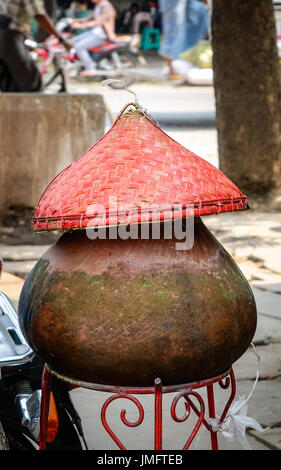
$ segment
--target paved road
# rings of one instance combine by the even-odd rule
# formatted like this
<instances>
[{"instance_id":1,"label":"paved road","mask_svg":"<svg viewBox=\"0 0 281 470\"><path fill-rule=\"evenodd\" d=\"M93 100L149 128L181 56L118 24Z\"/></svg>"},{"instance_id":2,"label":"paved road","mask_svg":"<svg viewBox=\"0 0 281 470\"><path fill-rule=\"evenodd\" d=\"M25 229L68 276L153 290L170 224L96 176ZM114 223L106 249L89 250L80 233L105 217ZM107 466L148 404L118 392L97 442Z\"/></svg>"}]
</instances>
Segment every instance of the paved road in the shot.
<instances>
[{"instance_id":1,"label":"paved road","mask_svg":"<svg viewBox=\"0 0 281 470\"><path fill-rule=\"evenodd\" d=\"M194 127L194 119L199 123L200 116L202 121L213 127L215 114L215 103L214 90L212 86L200 87L192 86L176 86L164 84L151 84L145 83L130 86L131 90L136 93L140 104L145 108L157 119L161 120L161 116L167 122L167 116L172 117L171 124L175 124L174 118L178 124L188 124ZM94 83L84 84L74 83L70 84L70 91L78 93L97 93L102 94L115 115L117 115L124 105L128 102L134 101L134 97L125 90L113 90L108 87L104 87L95 82Z\"/></svg>"}]
</instances>

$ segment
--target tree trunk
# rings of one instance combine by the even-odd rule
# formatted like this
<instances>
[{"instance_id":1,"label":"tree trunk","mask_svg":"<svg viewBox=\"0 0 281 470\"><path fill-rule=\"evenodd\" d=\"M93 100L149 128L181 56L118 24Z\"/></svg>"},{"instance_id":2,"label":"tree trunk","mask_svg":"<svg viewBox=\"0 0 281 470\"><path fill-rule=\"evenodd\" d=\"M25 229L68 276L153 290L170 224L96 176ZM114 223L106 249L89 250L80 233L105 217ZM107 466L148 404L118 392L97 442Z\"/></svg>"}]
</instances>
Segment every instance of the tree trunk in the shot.
<instances>
[{"instance_id":1,"label":"tree trunk","mask_svg":"<svg viewBox=\"0 0 281 470\"><path fill-rule=\"evenodd\" d=\"M220 162L220 169L243 191L249 194L262 194L267 193L272 189L281 188L281 104L280 81L280 67L277 53L275 25L273 11L272 0L213 0L212 31L214 80L216 102L219 158Z\"/></svg>"},{"instance_id":2,"label":"tree trunk","mask_svg":"<svg viewBox=\"0 0 281 470\"><path fill-rule=\"evenodd\" d=\"M5 433L2 426L1 421L0 422L0 451L3 450L9 450L9 448L8 441L7 441Z\"/></svg>"}]
</instances>

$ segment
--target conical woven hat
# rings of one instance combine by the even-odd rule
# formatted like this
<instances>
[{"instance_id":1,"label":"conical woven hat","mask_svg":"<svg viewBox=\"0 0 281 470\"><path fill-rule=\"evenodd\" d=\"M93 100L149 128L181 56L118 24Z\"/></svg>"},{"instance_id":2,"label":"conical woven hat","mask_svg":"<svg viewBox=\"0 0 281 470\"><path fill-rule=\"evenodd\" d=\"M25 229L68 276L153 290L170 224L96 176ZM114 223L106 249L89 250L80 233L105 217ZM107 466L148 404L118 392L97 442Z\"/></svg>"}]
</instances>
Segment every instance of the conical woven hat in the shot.
<instances>
[{"instance_id":1,"label":"conical woven hat","mask_svg":"<svg viewBox=\"0 0 281 470\"><path fill-rule=\"evenodd\" d=\"M53 179L41 196L33 218L33 227L36 231L81 229L99 225L113 225L146 222L152 220L166 220L193 214L197 216L228 211L248 209L247 198L241 192L223 173L206 161L180 145L163 132L154 120L135 105L119 116L113 126L99 141Z\"/></svg>"}]
</instances>

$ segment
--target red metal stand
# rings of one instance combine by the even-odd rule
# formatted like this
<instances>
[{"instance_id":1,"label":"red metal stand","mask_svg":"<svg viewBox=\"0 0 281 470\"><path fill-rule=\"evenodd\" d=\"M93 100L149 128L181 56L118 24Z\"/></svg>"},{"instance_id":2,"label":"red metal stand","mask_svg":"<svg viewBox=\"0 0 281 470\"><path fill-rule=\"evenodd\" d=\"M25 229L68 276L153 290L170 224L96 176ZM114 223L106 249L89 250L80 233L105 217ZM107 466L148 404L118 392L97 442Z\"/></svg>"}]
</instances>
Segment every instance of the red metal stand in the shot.
<instances>
[{"instance_id":1,"label":"red metal stand","mask_svg":"<svg viewBox=\"0 0 281 470\"><path fill-rule=\"evenodd\" d=\"M100 391L111 392L114 394L105 401L101 410L101 420L104 427L113 440L121 450L126 450L123 444L108 425L106 415L108 407L112 401L123 398L132 401L138 409L139 416L136 422L129 422L126 417L126 410L122 410L120 416L123 423L129 427L137 427L143 422L144 416L144 409L141 403L134 395L141 394L154 394L154 408L155 412L154 429L154 450L162 450L162 433L163 429L162 410L162 403L163 393L167 393L178 392L172 401L171 410L171 415L174 421L179 422L183 422L187 420L192 409L198 417L198 420L182 450L188 450L192 442L203 424L210 433L212 450L218 450L217 432L213 431L211 426L205 416L205 404L203 398L196 390L205 387L207 388L208 410L209 418L216 418L214 392L213 384L218 383L222 389L228 389L230 386L231 391L230 396L222 413L219 419L219 423L223 422L234 399L236 391L236 386L234 374L232 369L216 377L187 384L172 386L163 386L160 378L157 378L154 383L154 387L116 387L106 386L84 382L78 382L60 374L52 370L46 365L44 369L42 380L41 415L40 424L40 439L39 450L45 450L46 446L46 430L47 430L50 395L53 375L74 385ZM186 410L185 415L181 418L177 416L176 409L178 403L181 398L184 398ZM195 398L198 403L194 402Z\"/></svg>"}]
</instances>

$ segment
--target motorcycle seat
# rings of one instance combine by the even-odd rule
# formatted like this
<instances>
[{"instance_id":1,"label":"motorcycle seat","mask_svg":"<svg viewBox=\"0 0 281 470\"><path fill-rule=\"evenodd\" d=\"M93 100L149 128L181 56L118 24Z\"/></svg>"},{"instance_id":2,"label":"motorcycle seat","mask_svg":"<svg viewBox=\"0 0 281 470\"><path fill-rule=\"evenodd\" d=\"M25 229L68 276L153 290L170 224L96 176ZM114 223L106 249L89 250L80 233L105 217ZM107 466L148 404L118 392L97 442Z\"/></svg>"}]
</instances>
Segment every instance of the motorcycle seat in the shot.
<instances>
[{"instance_id":1,"label":"motorcycle seat","mask_svg":"<svg viewBox=\"0 0 281 470\"><path fill-rule=\"evenodd\" d=\"M90 52L99 52L105 50L112 50L117 48L118 46L119 45L113 42L107 41L107 42L102 44L102 45L89 49Z\"/></svg>"}]
</instances>

